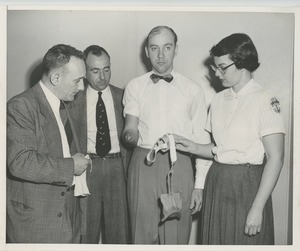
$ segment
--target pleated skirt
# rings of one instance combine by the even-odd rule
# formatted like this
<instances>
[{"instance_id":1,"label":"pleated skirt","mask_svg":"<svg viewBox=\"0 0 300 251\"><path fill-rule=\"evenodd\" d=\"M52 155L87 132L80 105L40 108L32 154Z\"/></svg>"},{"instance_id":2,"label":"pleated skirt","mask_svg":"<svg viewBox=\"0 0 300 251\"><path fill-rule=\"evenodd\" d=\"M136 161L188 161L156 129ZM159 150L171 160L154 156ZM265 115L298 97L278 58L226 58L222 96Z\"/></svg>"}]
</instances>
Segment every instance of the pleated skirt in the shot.
<instances>
[{"instance_id":1,"label":"pleated skirt","mask_svg":"<svg viewBox=\"0 0 300 251\"><path fill-rule=\"evenodd\" d=\"M264 167L263 165L239 165L221 164L214 161L207 175L204 191L202 214L201 229L200 233L201 235L202 244L207 245L274 245L274 230L273 217L272 200L270 196L264 208L262 224L260 233L253 236L247 236L244 232L247 215L251 207L257 193Z\"/></svg>"}]
</instances>

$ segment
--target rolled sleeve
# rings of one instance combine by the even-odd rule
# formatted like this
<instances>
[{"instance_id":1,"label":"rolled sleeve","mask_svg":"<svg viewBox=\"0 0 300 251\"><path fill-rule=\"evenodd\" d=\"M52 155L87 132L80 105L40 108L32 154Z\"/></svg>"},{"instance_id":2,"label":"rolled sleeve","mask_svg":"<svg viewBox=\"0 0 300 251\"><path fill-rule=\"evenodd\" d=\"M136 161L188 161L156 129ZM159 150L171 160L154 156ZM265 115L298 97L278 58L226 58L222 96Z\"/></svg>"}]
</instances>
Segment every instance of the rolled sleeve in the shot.
<instances>
[{"instance_id":1,"label":"rolled sleeve","mask_svg":"<svg viewBox=\"0 0 300 251\"><path fill-rule=\"evenodd\" d=\"M125 89L123 100L124 109L123 112L124 118L126 115L127 114L132 115L138 117L139 117L139 107L137 98L138 96L136 85L136 83L132 81L130 82L129 82Z\"/></svg>"}]
</instances>

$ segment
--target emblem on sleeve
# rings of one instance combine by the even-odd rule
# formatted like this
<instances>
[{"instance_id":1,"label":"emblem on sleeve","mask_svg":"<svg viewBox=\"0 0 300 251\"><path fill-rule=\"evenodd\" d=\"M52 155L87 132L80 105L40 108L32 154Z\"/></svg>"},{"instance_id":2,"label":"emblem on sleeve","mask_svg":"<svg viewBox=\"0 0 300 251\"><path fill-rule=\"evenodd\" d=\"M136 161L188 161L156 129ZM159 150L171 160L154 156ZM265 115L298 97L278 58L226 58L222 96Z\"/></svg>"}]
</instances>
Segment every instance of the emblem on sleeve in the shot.
<instances>
[{"instance_id":1,"label":"emblem on sleeve","mask_svg":"<svg viewBox=\"0 0 300 251\"><path fill-rule=\"evenodd\" d=\"M281 112L281 108L279 100L275 97L272 97L271 100L271 107L274 112L279 113Z\"/></svg>"}]
</instances>

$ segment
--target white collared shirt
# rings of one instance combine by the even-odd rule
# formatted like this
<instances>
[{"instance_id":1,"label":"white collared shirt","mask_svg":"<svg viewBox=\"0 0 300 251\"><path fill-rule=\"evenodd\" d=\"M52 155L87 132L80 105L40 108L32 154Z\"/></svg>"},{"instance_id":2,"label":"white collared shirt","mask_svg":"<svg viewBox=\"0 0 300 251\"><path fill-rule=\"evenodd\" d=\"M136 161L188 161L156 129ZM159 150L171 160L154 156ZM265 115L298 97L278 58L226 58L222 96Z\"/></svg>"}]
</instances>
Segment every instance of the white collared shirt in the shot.
<instances>
[{"instance_id":1,"label":"white collared shirt","mask_svg":"<svg viewBox=\"0 0 300 251\"><path fill-rule=\"evenodd\" d=\"M98 91L94 90L92 87L88 86L86 94L87 106L87 136L88 138L87 149L89 153L97 153L95 148L96 144L96 135L97 131L96 120L96 106L98 99ZM115 114L114 104L109 84L102 92L102 98L105 105L108 121L110 134L111 144L111 149L109 153L113 153L120 152L120 149L117 128Z\"/></svg>"},{"instance_id":2,"label":"white collared shirt","mask_svg":"<svg viewBox=\"0 0 300 251\"><path fill-rule=\"evenodd\" d=\"M138 129L139 133L138 146L149 149L153 147L157 139L168 133L178 134L195 142L205 144L210 143L210 136L204 129L207 117L207 107L202 89L196 83L173 70L171 73L174 77L173 81L169 83L163 80L159 80L155 85L149 77L153 72L149 72L141 76L130 81L126 87L123 100L124 108L124 115L129 114L138 117L139 121ZM203 189L206 173L211 164L211 161L197 159L197 169L195 187Z\"/></svg>"},{"instance_id":3,"label":"white collared shirt","mask_svg":"<svg viewBox=\"0 0 300 251\"><path fill-rule=\"evenodd\" d=\"M285 131L280 104L276 97L252 79L236 94L231 87L215 95L212 102L207 122L206 129L212 133L217 146L215 150L215 160L221 163L234 164L243 164L247 163L254 164L262 164L265 152L261 137L271 134L278 133L285 133Z\"/></svg>"},{"instance_id":4,"label":"white collared shirt","mask_svg":"<svg viewBox=\"0 0 300 251\"><path fill-rule=\"evenodd\" d=\"M39 83L46 97L47 101L48 101L53 112L55 116L59 129L59 131L61 136L61 140L63 152L64 159L65 158L71 157L69 146L64 126L61 119L59 110L60 106L60 100L41 82L43 81L39 81Z\"/></svg>"}]
</instances>

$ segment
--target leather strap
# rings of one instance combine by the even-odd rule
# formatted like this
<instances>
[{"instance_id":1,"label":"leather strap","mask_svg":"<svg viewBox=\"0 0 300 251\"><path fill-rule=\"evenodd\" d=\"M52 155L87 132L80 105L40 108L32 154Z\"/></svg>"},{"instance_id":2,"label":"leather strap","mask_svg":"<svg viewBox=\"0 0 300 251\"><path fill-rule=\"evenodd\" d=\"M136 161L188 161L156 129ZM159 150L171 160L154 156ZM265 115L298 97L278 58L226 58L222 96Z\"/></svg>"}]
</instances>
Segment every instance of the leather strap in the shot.
<instances>
[{"instance_id":1,"label":"leather strap","mask_svg":"<svg viewBox=\"0 0 300 251\"><path fill-rule=\"evenodd\" d=\"M158 151L160 151L165 152L169 150L170 152L170 157L171 167L169 172L168 173L167 182L168 180L168 193L173 193L172 176L174 172L174 165L177 159L176 149L175 142L174 138L172 134L168 133L163 136L156 141L153 147L148 153L146 157L148 164L154 163L156 159L156 155Z\"/></svg>"}]
</instances>

